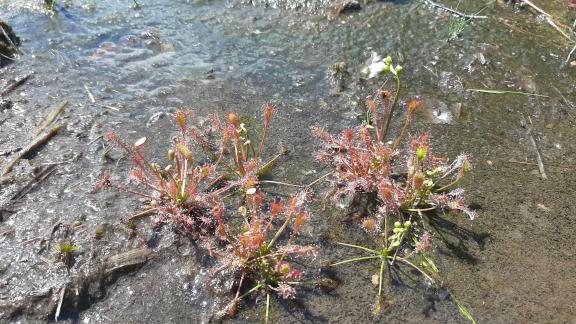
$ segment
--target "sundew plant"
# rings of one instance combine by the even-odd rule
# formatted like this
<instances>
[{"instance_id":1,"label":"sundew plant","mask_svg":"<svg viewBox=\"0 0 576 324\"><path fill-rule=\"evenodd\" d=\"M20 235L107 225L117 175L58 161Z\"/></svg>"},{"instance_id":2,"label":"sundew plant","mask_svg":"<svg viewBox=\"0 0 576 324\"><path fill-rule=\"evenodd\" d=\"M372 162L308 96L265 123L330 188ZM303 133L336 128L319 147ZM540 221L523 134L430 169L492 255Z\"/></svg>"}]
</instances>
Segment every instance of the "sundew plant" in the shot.
<instances>
[{"instance_id":1,"label":"sundew plant","mask_svg":"<svg viewBox=\"0 0 576 324\"><path fill-rule=\"evenodd\" d=\"M331 169L325 179L331 186L324 194L338 206L346 207L361 201L363 197L371 201L371 210L358 224L375 242L375 246L362 246L340 241L338 244L355 250L361 254L352 258L336 262L332 266L364 261L379 262L378 289L374 312L379 313L382 307L383 278L388 267L404 266L417 270L431 285L439 285L437 278L439 272L429 252L433 244L435 233L431 220L441 214L452 212L461 212L473 220L477 215L464 202L464 190L457 187L461 180L471 169L470 157L465 154L460 155L451 162L434 154L430 144L430 134L426 132L407 138L407 132L413 115L422 103L416 100L407 102L403 126L395 138L389 138L391 121L399 105L401 66L393 66L392 58L386 57L384 71L390 74L396 81L397 86L395 91L378 90L376 98L367 98L367 123L352 129L346 129L339 135L332 135L321 127L313 127L313 133L322 145L316 159ZM470 314L458 303L459 309L468 319Z\"/></svg>"},{"instance_id":2,"label":"sundew plant","mask_svg":"<svg viewBox=\"0 0 576 324\"><path fill-rule=\"evenodd\" d=\"M233 282L229 301L216 315L234 315L242 302L249 298L265 297L264 320L268 322L272 295L286 300L296 298L299 286L316 283L301 270L302 259L315 257L320 252L316 246L299 244L301 229L311 218L312 186L323 180L330 184L324 195L337 205L345 207L369 200L368 212L357 226L371 238L373 245L364 246L348 242L336 242L341 246L355 250L359 255L333 263L333 267L356 262L370 261L378 263L377 285L378 289L374 310L378 314L382 308L384 275L390 267L407 267L420 273L425 281L434 286L440 286L439 272L431 252L435 239L434 220L442 214L457 212L474 219L477 215L464 203L464 191L459 186L461 180L471 169L470 157L463 153L452 161L434 154L428 132L407 136L414 112L421 106L421 101L413 100L405 104L405 119L396 137L390 137L392 121L399 108L402 66L394 66L391 57L386 57L383 70L396 80L396 90L379 90L374 98L368 97L366 123L333 136L320 125L312 129L321 146L316 159L329 168L329 173L287 198L272 197L262 189L262 177L269 173L285 151L266 154L265 145L277 108L268 102L261 107L262 127L256 132L244 118L232 111L223 118L213 113L207 121L198 127L192 110L179 110L174 115L173 121L177 131L164 155L150 158L145 152L147 138L140 138L132 146L111 131L104 137L130 157L131 168L128 179L117 179L105 174L95 189L113 188L143 198L149 211L158 214L155 224L170 224L177 233L192 240L204 254L213 261L212 278L225 276ZM456 300L460 313L473 322L472 317L466 308Z\"/></svg>"},{"instance_id":3,"label":"sundew plant","mask_svg":"<svg viewBox=\"0 0 576 324\"><path fill-rule=\"evenodd\" d=\"M311 201L309 190L305 190L284 201L279 198L269 198L260 188L260 179L269 172L285 151L278 152L263 162L265 142L273 118L278 109L268 102L262 108L262 127L259 135L252 131L236 113L229 113L224 121L214 113L210 117L210 123L200 127L194 124L194 113L190 110L177 111L174 115L174 124L178 130L165 157L151 158L146 156L144 149L147 139L143 137L130 146L115 133L109 133L104 137L129 156L131 163L129 181L115 180L109 175L104 175L96 186L96 191L109 188L132 194L144 199L152 212L158 214L160 218L156 223L170 223L176 232L194 241L217 265L211 276L224 275L234 280L235 294L231 301L217 315L234 315L239 304L246 298L261 294L266 297L265 320L268 321L271 294L283 299L294 299L298 293L295 287L309 283L302 280L306 275L292 261L315 256L316 250L314 246L298 244L298 236L302 227L310 218L308 207Z\"/></svg>"}]
</instances>

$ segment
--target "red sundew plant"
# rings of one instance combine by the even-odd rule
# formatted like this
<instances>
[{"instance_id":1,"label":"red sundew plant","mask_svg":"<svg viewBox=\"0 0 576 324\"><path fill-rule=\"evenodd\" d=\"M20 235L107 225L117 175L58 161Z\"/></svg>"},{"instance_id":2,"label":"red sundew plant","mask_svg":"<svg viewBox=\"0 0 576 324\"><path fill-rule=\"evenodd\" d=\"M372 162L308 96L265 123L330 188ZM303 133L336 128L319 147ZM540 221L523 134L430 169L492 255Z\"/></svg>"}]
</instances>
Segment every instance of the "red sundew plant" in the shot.
<instances>
[{"instance_id":1,"label":"red sundew plant","mask_svg":"<svg viewBox=\"0 0 576 324\"><path fill-rule=\"evenodd\" d=\"M310 219L310 214L305 209L309 201L309 192L304 191L292 197L286 202L277 200L265 207L262 192L258 191L247 196L245 207L241 206L238 210L244 220L240 227L234 227L225 222L221 207L216 208L213 213L218 222L216 233L218 239L227 243L224 248L214 253L219 261L219 266L215 272L227 272L236 278L237 292L232 301L222 310L221 315L226 314L233 315L242 299L252 294L262 293L266 295L265 321L268 322L270 302L270 296L274 294L283 299L293 299L296 295L295 287L307 283L302 281L303 272L297 269L292 261L296 258L315 255L316 247L299 245L294 243L303 225Z\"/></svg>"},{"instance_id":2,"label":"red sundew plant","mask_svg":"<svg viewBox=\"0 0 576 324\"><path fill-rule=\"evenodd\" d=\"M190 152L183 146L176 142L177 151L169 149L168 158L169 164L162 169L158 163L149 161L143 154L143 148L147 138L141 138L133 146L129 146L114 133L110 132L104 137L109 141L115 144L130 156L132 164L129 174L131 179L136 182L136 186L125 185L112 180L109 175L105 175L94 189L98 190L111 187L119 191L127 192L146 199L151 207L148 211L153 211L164 216L168 216L179 231L194 239L198 239L201 234L207 235L214 223L208 213L214 205L220 201L220 191L208 191L211 181L215 176L215 164L195 165Z\"/></svg>"},{"instance_id":3,"label":"red sundew plant","mask_svg":"<svg viewBox=\"0 0 576 324\"><path fill-rule=\"evenodd\" d=\"M141 138L133 145L129 145L113 132L106 134L105 139L124 151L131 159L130 178L136 182L132 185L121 184L106 174L94 189L99 190L111 187L117 190L130 193L147 200L152 210L170 220L179 233L191 238L213 258L217 260L218 266L213 275L224 274L234 278L237 289L235 296L221 313L233 314L242 299L262 291L266 296L266 322L268 318L270 297L273 293L283 299L291 299L296 297L296 286L307 283L302 281L303 273L295 267L293 261L299 257L315 255L316 247L298 245L295 241L303 225L311 218L306 206L310 203L310 191L305 191L283 202L279 199L267 204L265 194L257 188L261 177L270 170L275 162L284 152L277 154L266 163L262 163L265 139L269 131L271 122L277 110L272 104L265 104L262 109L263 127L258 141L254 135L235 113L229 113L224 123L215 113L210 116L210 125L205 127L191 125L192 111L184 110L175 112L174 121L179 133L173 139L164 166L144 156L145 138ZM240 208L226 208L226 202L233 206L240 201ZM232 193L241 193L240 198L232 199Z\"/></svg>"},{"instance_id":4,"label":"red sundew plant","mask_svg":"<svg viewBox=\"0 0 576 324\"><path fill-rule=\"evenodd\" d=\"M428 132L410 138L405 149L401 147L406 138L406 134L413 115L420 105L420 101L407 102L406 117L399 135L393 140L388 139L390 124L398 104L401 67L393 65L390 56L384 60L387 65L384 70L393 75L398 84L394 96L391 91L378 90L377 99L367 98L368 123L354 129L346 129L338 136L332 135L320 127L313 127L313 134L323 145L316 158L332 170L325 177L331 186L325 195L343 208L361 196L376 197L376 208L359 224L377 243L377 249L345 243L338 244L356 249L368 254L332 264L337 265L368 260L377 260L381 263L378 277L378 295L374 312L379 314L381 307L383 277L386 265L402 264L418 271L432 284L438 283L434 277L438 271L430 256L426 253L433 244L434 230L428 220L439 212L460 211L474 219L477 215L464 204L462 189L457 188L458 183L471 168L470 157L464 153L450 163L445 159L433 155ZM457 302L462 314L471 318L463 306Z\"/></svg>"},{"instance_id":5,"label":"red sundew plant","mask_svg":"<svg viewBox=\"0 0 576 324\"><path fill-rule=\"evenodd\" d=\"M170 218L179 231L194 239L206 234L212 229L215 223L209 212L215 206L221 202L223 196L232 192L255 193L260 177L269 172L275 162L284 152L277 154L266 163L262 163L261 157L264 152L264 144L273 118L278 110L271 104L267 103L262 107L263 129L256 148L252 141L254 136L235 113L229 113L224 124L215 113L210 116L210 126L201 128L192 124L193 114L192 110L179 110L174 115L174 123L178 129L178 135L173 138L172 145L167 154L167 165L162 167L144 156L143 151L147 138L141 138L131 147L114 132L107 133L105 139L124 151L131 159L132 165L129 177L136 182L135 188L111 180L111 176L105 175L96 186L96 191L110 186L120 191L128 192L149 200L151 207L148 211L154 211Z\"/></svg>"},{"instance_id":6,"label":"red sundew plant","mask_svg":"<svg viewBox=\"0 0 576 324\"><path fill-rule=\"evenodd\" d=\"M268 173L276 162L284 154L288 152L284 149L264 163L262 159L265 141L268 135L272 120L277 113L277 109L272 103L265 103L262 108L262 129L259 140L256 135L238 115L232 112L228 114L225 123L215 114L210 115L211 126L204 129L199 128L193 125L189 126L187 122L191 113L183 111L177 112L175 119L180 130L180 134L177 145L186 147L195 146L201 150L212 162L218 170L219 176L213 183L214 186L240 187L246 192L255 190L260 178Z\"/></svg>"}]
</instances>

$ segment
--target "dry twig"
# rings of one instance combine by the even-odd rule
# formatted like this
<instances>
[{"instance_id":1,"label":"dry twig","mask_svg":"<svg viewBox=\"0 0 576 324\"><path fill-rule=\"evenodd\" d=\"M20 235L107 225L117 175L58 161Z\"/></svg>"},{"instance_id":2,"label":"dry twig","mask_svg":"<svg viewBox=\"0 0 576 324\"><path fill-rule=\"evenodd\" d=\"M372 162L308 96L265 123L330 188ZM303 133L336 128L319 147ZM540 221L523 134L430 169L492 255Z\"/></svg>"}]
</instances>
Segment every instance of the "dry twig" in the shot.
<instances>
[{"instance_id":1,"label":"dry twig","mask_svg":"<svg viewBox=\"0 0 576 324\"><path fill-rule=\"evenodd\" d=\"M0 92L0 96L4 97L22 85L28 80L32 77L33 73L30 73L28 74L5 87L5 89Z\"/></svg>"},{"instance_id":2,"label":"dry twig","mask_svg":"<svg viewBox=\"0 0 576 324\"><path fill-rule=\"evenodd\" d=\"M87 84L84 84L84 87L86 91L88 96L92 103L96 103L96 100Z\"/></svg>"},{"instance_id":3,"label":"dry twig","mask_svg":"<svg viewBox=\"0 0 576 324\"><path fill-rule=\"evenodd\" d=\"M437 3L431 0L424 0L425 2L434 7L451 13L466 19L485 19L489 18L487 16L471 15L466 14L445 6Z\"/></svg>"},{"instance_id":4,"label":"dry twig","mask_svg":"<svg viewBox=\"0 0 576 324\"><path fill-rule=\"evenodd\" d=\"M52 174L56 167L56 165L49 165L41 171L23 187L10 199L13 200L18 200L25 196L28 193L36 186L43 181L49 176Z\"/></svg>"},{"instance_id":5,"label":"dry twig","mask_svg":"<svg viewBox=\"0 0 576 324\"><path fill-rule=\"evenodd\" d=\"M58 318L60 314L61 308L65 294L67 284L64 284L61 289L60 294L60 296L58 304L55 315L55 321L58 321Z\"/></svg>"},{"instance_id":6,"label":"dry twig","mask_svg":"<svg viewBox=\"0 0 576 324\"><path fill-rule=\"evenodd\" d=\"M6 165L0 174L1 177L11 172L14 167L18 164L21 159L33 152L43 145L47 143L52 137L54 137L63 126L64 125L59 125L54 127L49 131L43 135L35 139L19 152L19 154L10 162Z\"/></svg>"},{"instance_id":7,"label":"dry twig","mask_svg":"<svg viewBox=\"0 0 576 324\"><path fill-rule=\"evenodd\" d=\"M0 26L0 30L12 49L13 50L17 53L22 53L14 43L9 35L5 30L2 25L1 23Z\"/></svg>"},{"instance_id":8,"label":"dry twig","mask_svg":"<svg viewBox=\"0 0 576 324\"><path fill-rule=\"evenodd\" d=\"M133 215L132 214L129 218L128 216L128 221L133 221L133 220L149 216L156 214L158 212L158 208L152 208Z\"/></svg>"},{"instance_id":9,"label":"dry twig","mask_svg":"<svg viewBox=\"0 0 576 324\"><path fill-rule=\"evenodd\" d=\"M526 4L535 10L539 13L543 15L547 23L555 29L565 37L573 43L574 43L574 41L565 31L560 28L558 23L554 21L553 16L549 14L528 0L522 0L522 2Z\"/></svg>"},{"instance_id":10,"label":"dry twig","mask_svg":"<svg viewBox=\"0 0 576 324\"><path fill-rule=\"evenodd\" d=\"M61 115L65 108L68 104L68 101L64 101L53 110L45 117L43 119L33 133L28 137L31 138L37 136L43 131L51 124Z\"/></svg>"},{"instance_id":11,"label":"dry twig","mask_svg":"<svg viewBox=\"0 0 576 324\"><path fill-rule=\"evenodd\" d=\"M532 122L529 118L529 123L525 124L527 130L526 133L532 145L533 149L535 153L538 166L541 176L543 179L547 179L547 175L546 175L543 162L540 154L535 140L532 134Z\"/></svg>"}]
</instances>

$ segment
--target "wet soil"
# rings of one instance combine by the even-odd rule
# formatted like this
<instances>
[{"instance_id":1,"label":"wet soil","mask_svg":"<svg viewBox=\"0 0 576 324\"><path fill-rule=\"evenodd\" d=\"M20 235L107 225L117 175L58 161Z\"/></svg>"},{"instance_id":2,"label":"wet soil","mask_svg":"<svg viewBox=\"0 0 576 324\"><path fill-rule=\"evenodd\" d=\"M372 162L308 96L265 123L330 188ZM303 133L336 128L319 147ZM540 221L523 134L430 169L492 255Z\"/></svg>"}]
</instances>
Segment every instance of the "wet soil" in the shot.
<instances>
[{"instance_id":1,"label":"wet soil","mask_svg":"<svg viewBox=\"0 0 576 324\"><path fill-rule=\"evenodd\" d=\"M298 7L292 1L174 1L169 3L141 2L137 9L123 1L59 1L55 13L45 9L42 1L0 1L0 19L8 21L22 41L20 60L0 69L0 90L34 71L30 79L0 100L0 165L4 167L30 139L39 122L64 100L70 103L56 122L65 126L45 145L21 161L12 172L0 179L0 322L53 322L61 294L65 296L59 320L91 323L194 322L207 321L229 296L226 279L217 287L203 287L211 265L190 242L174 234L169 225L153 231L147 218L139 222L135 232L119 220L143 209L139 200L117 192L92 193L93 184L105 170L124 182L129 164L119 152L109 151L100 136L113 129L130 142L147 135L149 155L163 157L171 135L170 113L185 106L195 109L199 119L211 112L222 113L234 109L255 118L264 101L272 101L280 107L268 152L287 146L292 151L277 168L273 179L307 184L324 172L309 153L315 149L309 127L319 123L335 131L361 123L364 98L389 82L384 76L365 80L361 73L372 52L392 56L404 66L404 98L421 98L425 103L410 132L431 131L435 151L454 158L460 151L473 154L476 168L464 184L469 201L481 216L472 222L463 216L446 216L449 244L438 242L437 257L447 291L432 290L414 273L392 275L386 292L388 308L377 318L371 314L376 290L370 282L377 266L365 264L335 269L333 273L342 284L327 293L318 289L302 291L296 303L273 302L271 312L272 322L354 322L463 323L450 293L468 306L478 323L572 322L575 317L576 280L571 271L576 261L575 212L572 189L576 179L576 97L574 85L576 70L564 62L573 45L527 8L498 2L481 11L489 19L469 21L451 42L446 41L457 24L456 18L416 1L361 1L362 10L333 14L338 1L302 1ZM335 240L363 242L344 210L318 207L303 239L322 250L308 268L309 274L326 275L319 269L352 254L334 245ZM566 10L564 1L533 1L568 25L575 20L575 13ZM262 320L263 302L257 300L245 305L234 322L256 322ZM54 260L60 243L70 241L80 248L69 267ZM470 87L535 92L546 98L469 92ZM480 1L462 1L458 10L474 14L484 6ZM544 162L547 180L539 173L531 136ZM348 75L334 75L332 67L346 61ZM30 181L53 168L41 182ZM141 256L143 241L153 248ZM119 257L126 266L112 266ZM455 8L458 0L442 2ZM286 195L282 187L269 190Z\"/></svg>"}]
</instances>

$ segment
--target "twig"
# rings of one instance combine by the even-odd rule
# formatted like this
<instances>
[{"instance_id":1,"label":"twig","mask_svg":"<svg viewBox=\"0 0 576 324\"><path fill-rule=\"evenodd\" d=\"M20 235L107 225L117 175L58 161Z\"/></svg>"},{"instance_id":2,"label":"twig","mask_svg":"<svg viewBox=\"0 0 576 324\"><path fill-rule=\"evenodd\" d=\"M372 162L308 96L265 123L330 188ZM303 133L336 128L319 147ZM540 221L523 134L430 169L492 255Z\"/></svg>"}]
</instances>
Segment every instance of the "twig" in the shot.
<instances>
[{"instance_id":1,"label":"twig","mask_svg":"<svg viewBox=\"0 0 576 324\"><path fill-rule=\"evenodd\" d=\"M68 101L64 101L58 106L53 110L45 117L43 119L33 133L28 137L30 138L34 137L38 135L43 131L58 118L68 104Z\"/></svg>"},{"instance_id":2,"label":"twig","mask_svg":"<svg viewBox=\"0 0 576 324\"><path fill-rule=\"evenodd\" d=\"M547 17L551 17L551 15L546 12L532 3L531 1L527 0L522 0L522 2L523 2L531 7L540 13Z\"/></svg>"},{"instance_id":3,"label":"twig","mask_svg":"<svg viewBox=\"0 0 576 324\"><path fill-rule=\"evenodd\" d=\"M569 53L566 59L565 64L568 64L570 60L572 55L576 50L576 44Z\"/></svg>"},{"instance_id":4,"label":"twig","mask_svg":"<svg viewBox=\"0 0 576 324\"><path fill-rule=\"evenodd\" d=\"M11 229L8 229L2 232L0 232L0 237L3 237L8 234L12 232L15 232L15 229L13 228L9 228Z\"/></svg>"},{"instance_id":5,"label":"twig","mask_svg":"<svg viewBox=\"0 0 576 324\"><path fill-rule=\"evenodd\" d=\"M96 103L96 102L95 98L91 92L89 86L88 88L88 84L84 84L84 87L88 95L88 96L92 103Z\"/></svg>"},{"instance_id":6,"label":"twig","mask_svg":"<svg viewBox=\"0 0 576 324\"><path fill-rule=\"evenodd\" d=\"M266 180L262 180L258 182L260 183L267 184L274 184L287 186L291 187L304 188L305 186L293 184L277 181Z\"/></svg>"},{"instance_id":7,"label":"twig","mask_svg":"<svg viewBox=\"0 0 576 324\"><path fill-rule=\"evenodd\" d=\"M95 142L103 138L103 135L101 135L97 137L88 143L87 146L89 146Z\"/></svg>"},{"instance_id":8,"label":"twig","mask_svg":"<svg viewBox=\"0 0 576 324\"><path fill-rule=\"evenodd\" d=\"M377 13L371 16L363 22L360 26L362 27L367 26L370 22L376 18L378 18L386 14L387 12L386 7L382 7L380 13Z\"/></svg>"},{"instance_id":9,"label":"twig","mask_svg":"<svg viewBox=\"0 0 576 324\"><path fill-rule=\"evenodd\" d=\"M96 103L96 105L101 107L104 108L116 111L120 111L120 109L109 105L105 105Z\"/></svg>"},{"instance_id":10,"label":"twig","mask_svg":"<svg viewBox=\"0 0 576 324\"><path fill-rule=\"evenodd\" d=\"M548 169L553 168L551 169L568 170L576 170L576 167L574 166L570 166L552 165L549 164L546 166ZM513 159L511 159L506 162L510 163L517 164L534 166L538 166L538 163L529 162L525 161L520 161Z\"/></svg>"},{"instance_id":11,"label":"twig","mask_svg":"<svg viewBox=\"0 0 576 324\"><path fill-rule=\"evenodd\" d=\"M21 242L22 245L27 245L31 243L33 243L37 241L39 241L43 239L42 237L34 237L36 238L32 238Z\"/></svg>"},{"instance_id":12,"label":"twig","mask_svg":"<svg viewBox=\"0 0 576 324\"><path fill-rule=\"evenodd\" d=\"M55 165L49 165L40 172L23 187L10 199L13 200L18 200L25 196L28 193L36 186L43 181L49 176L52 174L56 167Z\"/></svg>"},{"instance_id":13,"label":"twig","mask_svg":"<svg viewBox=\"0 0 576 324\"><path fill-rule=\"evenodd\" d=\"M5 30L1 24L0 25L0 29L2 33L12 48L16 53L21 53L17 46L14 43L11 38Z\"/></svg>"},{"instance_id":14,"label":"twig","mask_svg":"<svg viewBox=\"0 0 576 324\"><path fill-rule=\"evenodd\" d=\"M28 80L32 77L33 73L30 73L19 79L7 86L6 87L0 94L0 96L4 97L22 85Z\"/></svg>"},{"instance_id":15,"label":"twig","mask_svg":"<svg viewBox=\"0 0 576 324\"><path fill-rule=\"evenodd\" d=\"M67 284L64 284L61 289L59 301L56 311L55 316L55 321L58 321L58 318L60 314L61 308L63 301L66 289Z\"/></svg>"},{"instance_id":16,"label":"twig","mask_svg":"<svg viewBox=\"0 0 576 324\"><path fill-rule=\"evenodd\" d=\"M535 153L538 165L539 170L542 178L547 179L546 173L545 172L544 165L535 140L532 134L532 123L530 119L529 120L529 124L526 124L527 131L527 135L529 138Z\"/></svg>"},{"instance_id":17,"label":"twig","mask_svg":"<svg viewBox=\"0 0 576 324\"><path fill-rule=\"evenodd\" d=\"M158 210L158 208L152 208L130 216L129 218L128 216L128 221L133 221L133 220L141 218L155 214Z\"/></svg>"},{"instance_id":18,"label":"twig","mask_svg":"<svg viewBox=\"0 0 576 324\"><path fill-rule=\"evenodd\" d=\"M456 10L453 9L437 3L433 1L429 0L424 0L425 2L434 7L444 10L461 17L467 19L486 19L489 17L485 16L471 15L465 14Z\"/></svg>"},{"instance_id":19,"label":"twig","mask_svg":"<svg viewBox=\"0 0 576 324\"><path fill-rule=\"evenodd\" d=\"M513 31L525 34L529 34L529 35L541 38L543 38L546 36L539 35L535 35L530 33L526 30L518 27L516 27L513 25L506 19L502 17L498 17L497 21L509 28Z\"/></svg>"},{"instance_id":20,"label":"twig","mask_svg":"<svg viewBox=\"0 0 576 324\"><path fill-rule=\"evenodd\" d=\"M0 52L0 57L1 57L8 60L15 62L17 60L13 58L5 55L1 53Z\"/></svg>"},{"instance_id":21,"label":"twig","mask_svg":"<svg viewBox=\"0 0 576 324\"><path fill-rule=\"evenodd\" d=\"M549 14L543 10L532 3L531 1L527 0L522 0L522 2L528 5L541 14L544 15L546 22L555 29L559 32L566 38L572 42L574 43L574 40L560 28L556 22L552 19L554 17Z\"/></svg>"},{"instance_id":22,"label":"twig","mask_svg":"<svg viewBox=\"0 0 576 324\"><path fill-rule=\"evenodd\" d=\"M4 156L11 155L13 153L17 152L21 150L21 148L13 148L15 149L11 149L4 151L0 151L0 156Z\"/></svg>"},{"instance_id":23,"label":"twig","mask_svg":"<svg viewBox=\"0 0 576 324\"><path fill-rule=\"evenodd\" d=\"M574 104L568 100L567 99L561 92L557 87L553 86L552 86L561 97L566 103L567 104L571 107L574 108Z\"/></svg>"},{"instance_id":24,"label":"twig","mask_svg":"<svg viewBox=\"0 0 576 324\"><path fill-rule=\"evenodd\" d=\"M64 125L59 125L54 127L49 131L43 135L37 138L30 143L24 148L23 148L15 158L5 166L0 176L3 176L11 172L13 168L17 165L20 160L48 142L52 137L54 137L63 126Z\"/></svg>"}]
</instances>

